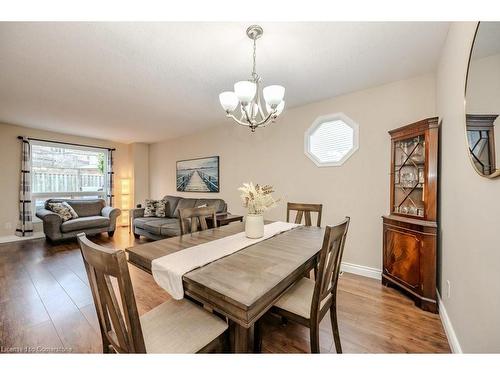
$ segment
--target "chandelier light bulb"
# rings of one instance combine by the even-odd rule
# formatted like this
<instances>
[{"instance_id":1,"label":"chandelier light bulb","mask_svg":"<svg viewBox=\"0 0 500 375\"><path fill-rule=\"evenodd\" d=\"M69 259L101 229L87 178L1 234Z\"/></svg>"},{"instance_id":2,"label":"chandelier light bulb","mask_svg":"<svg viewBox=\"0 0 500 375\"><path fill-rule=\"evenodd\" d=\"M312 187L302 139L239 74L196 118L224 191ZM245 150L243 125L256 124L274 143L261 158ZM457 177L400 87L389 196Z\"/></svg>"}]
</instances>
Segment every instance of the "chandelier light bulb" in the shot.
<instances>
[{"instance_id":1,"label":"chandelier light bulb","mask_svg":"<svg viewBox=\"0 0 500 375\"><path fill-rule=\"evenodd\" d=\"M226 112L230 112L234 111L237 107L239 103L238 97L236 96L234 92L228 91L224 92L222 92L219 96L220 103L222 107Z\"/></svg>"},{"instance_id":2,"label":"chandelier light bulb","mask_svg":"<svg viewBox=\"0 0 500 375\"><path fill-rule=\"evenodd\" d=\"M246 105L244 105L244 109L248 114L250 116L254 116L258 111L258 105L255 103L250 103Z\"/></svg>"},{"instance_id":3,"label":"chandelier light bulb","mask_svg":"<svg viewBox=\"0 0 500 375\"><path fill-rule=\"evenodd\" d=\"M285 87L278 85L270 85L272 86L268 86L263 89L263 94L265 102L272 108L276 108L283 100L285 91Z\"/></svg>"},{"instance_id":4,"label":"chandelier light bulb","mask_svg":"<svg viewBox=\"0 0 500 375\"><path fill-rule=\"evenodd\" d=\"M256 84L255 82L245 81L240 81L234 84L234 91L240 103L245 105L250 102L252 101L255 96L256 92Z\"/></svg>"},{"instance_id":5,"label":"chandelier light bulb","mask_svg":"<svg viewBox=\"0 0 500 375\"><path fill-rule=\"evenodd\" d=\"M279 116L282 112L284 109L285 105L285 101L281 101L281 102L276 108L276 112L275 116ZM266 108L268 113L271 113L273 110L266 102Z\"/></svg>"}]
</instances>

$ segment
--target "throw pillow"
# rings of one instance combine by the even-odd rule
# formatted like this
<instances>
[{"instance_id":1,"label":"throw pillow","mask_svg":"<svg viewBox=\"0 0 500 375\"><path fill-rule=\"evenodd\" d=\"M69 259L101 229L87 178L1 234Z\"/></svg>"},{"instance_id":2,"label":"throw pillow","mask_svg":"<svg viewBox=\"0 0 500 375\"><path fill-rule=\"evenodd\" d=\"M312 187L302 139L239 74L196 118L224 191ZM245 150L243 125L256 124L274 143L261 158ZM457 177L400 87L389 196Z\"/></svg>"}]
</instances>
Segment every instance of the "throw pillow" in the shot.
<instances>
[{"instance_id":1,"label":"throw pillow","mask_svg":"<svg viewBox=\"0 0 500 375\"><path fill-rule=\"evenodd\" d=\"M75 219L79 217L75 210L73 208L70 204L66 202L62 202L63 205L68 208L70 213L72 217L72 219Z\"/></svg>"},{"instance_id":2,"label":"throw pillow","mask_svg":"<svg viewBox=\"0 0 500 375\"><path fill-rule=\"evenodd\" d=\"M68 207L62 203L48 203L49 210L55 213L59 216L61 217L63 222L70 220L72 217L71 213Z\"/></svg>"},{"instance_id":3,"label":"throw pillow","mask_svg":"<svg viewBox=\"0 0 500 375\"><path fill-rule=\"evenodd\" d=\"M146 199L145 204L144 218L145 217L155 217L156 215L156 208L158 201L159 200Z\"/></svg>"},{"instance_id":4,"label":"throw pillow","mask_svg":"<svg viewBox=\"0 0 500 375\"><path fill-rule=\"evenodd\" d=\"M155 215L156 217L165 218L166 216L168 201L162 200L161 200L157 202L156 207Z\"/></svg>"}]
</instances>

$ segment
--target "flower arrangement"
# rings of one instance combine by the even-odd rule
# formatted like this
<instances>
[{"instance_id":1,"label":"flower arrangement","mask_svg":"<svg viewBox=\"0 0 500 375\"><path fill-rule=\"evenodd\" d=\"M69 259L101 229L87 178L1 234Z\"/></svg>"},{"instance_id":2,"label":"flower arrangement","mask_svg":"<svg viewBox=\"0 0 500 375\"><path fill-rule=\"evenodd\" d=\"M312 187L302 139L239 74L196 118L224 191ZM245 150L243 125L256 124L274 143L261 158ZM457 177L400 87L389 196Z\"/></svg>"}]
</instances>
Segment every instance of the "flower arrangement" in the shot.
<instances>
[{"instance_id":1,"label":"flower arrangement","mask_svg":"<svg viewBox=\"0 0 500 375\"><path fill-rule=\"evenodd\" d=\"M262 215L266 211L276 206L280 199L275 200L271 195L274 191L272 186L268 185L262 186L258 184L254 185L251 181L250 183L244 183L242 187L237 189L242 192L241 197L244 207L248 209L248 214L255 215Z\"/></svg>"}]
</instances>

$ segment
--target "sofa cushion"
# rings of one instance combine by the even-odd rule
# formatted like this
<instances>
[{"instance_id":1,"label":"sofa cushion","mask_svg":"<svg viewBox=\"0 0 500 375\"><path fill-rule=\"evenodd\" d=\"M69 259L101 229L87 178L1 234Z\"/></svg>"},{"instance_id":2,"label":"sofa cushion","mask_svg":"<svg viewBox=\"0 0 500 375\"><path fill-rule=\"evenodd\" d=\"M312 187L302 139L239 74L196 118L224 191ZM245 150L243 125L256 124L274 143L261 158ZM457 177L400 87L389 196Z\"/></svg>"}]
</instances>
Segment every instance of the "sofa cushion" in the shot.
<instances>
[{"instance_id":1,"label":"sofa cushion","mask_svg":"<svg viewBox=\"0 0 500 375\"><path fill-rule=\"evenodd\" d=\"M72 217L72 219L75 219L79 217L78 215L71 205L66 202L62 202L62 204L68 208Z\"/></svg>"},{"instance_id":2,"label":"sofa cushion","mask_svg":"<svg viewBox=\"0 0 500 375\"><path fill-rule=\"evenodd\" d=\"M49 203L58 203L67 202L75 211L79 217L100 216L102 210L106 205L105 199L91 199L87 200L81 199L82 200L56 199L48 199L45 204L45 208L49 210Z\"/></svg>"},{"instance_id":3,"label":"sofa cushion","mask_svg":"<svg viewBox=\"0 0 500 375\"><path fill-rule=\"evenodd\" d=\"M61 224L61 232L65 233L79 230L95 228L99 228L109 226L110 222L110 218L99 216L89 216L85 217L80 217L76 219L69 220Z\"/></svg>"},{"instance_id":4,"label":"sofa cushion","mask_svg":"<svg viewBox=\"0 0 500 375\"><path fill-rule=\"evenodd\" d=\"M181 235L180 224L179 220L175 218L175 221L165 224L162 225L160 234L163 236L170 237L180 236Z\"/></svg>"},{"instance_id":5,"label":"sofa cushion","mask_svg":"<svg viewBox=\"0 0 500 375\"><path fill-rule=\"evenodd\" d=\"M156 205L155 216L159 218L165 218L167 215L167 207L169 204L169 202L164 200L159 200Z\"/></svg>"},{"instance_id":6,"label":"sofa cushion","mask_svg":"<svg viewBox=\"0 0 500 375\"><path fill-rule=\"evenodd\" d=\"M133 220L133 225L138 228L143 229L145 229L144 226L147 222L151 222L159 220L163 220L161 218L151 217L138 217Z\"/></svg>"},{"instance_id":7,"label":"sofa cushion","mask_svg":"<svg viewBox=\"0 0 500 375\"><path fill-rule=\"evenodd\" d=\"M179 227L178 219L169 218L167 219L160 219L152 221L146 222L143 229L153 234L159 235L163 235L162 233L162 229L164 226L168 226L171 228L175 228L175 226Z\"/></svg>"},{"instance_id":8,"label":"sofa cushion","mask_svg":"<svg viewBox=\"0 0 500 375\"><path fill-rule=\"evenodd\" d=\"M68 206L64 204L64 202L51 202L47 204L49 210L60 216L63 222L65 222L72 219L73 218L70 210Z\"/></svg>"},{"instance_id":9,"label":"sofa cushion","mask_svg":"<svg viewBox=\"0 0 500 375\"><path fill-rule=\"evenodd\" d=\"M156 207L158 203L158 200L149 199L145 199L145 204L144 217L155 217L156 215Z\"/></svg>"},{"instance_id":10,"label":"sofa cushion","mask_svg":"<svg viewBox=\"0 0 500 375\"><path fill-rule=\"evenodd\" d=\"M174 213L180 200L182 199L182 197L166 195L163 199L163 201L168 202L168 205L166 207L166 217L174 217Z\"/></svg>"},{"instance_id":11,"label":"sofa cushion","mask_svg":"<svg viewBox=\"0 0 500 375\"><path fill-rule=\"evenodd\" d=\"M185 208L194 208L196 204L197 200L198 199L188 198L182 198L178 203L173 215L173 217L178 218L179 218L179 210Z\"/></svg>"},{"instance_id":12,"label":"sofa cushion","mask_svg":"<svg viewBox=\"0 0 500 375\"><path fill-rule=\"evenodd\" d=\"M224 200L220 199L197 199L194 207L198 207L206 205L208 207L213 207L215 208L217 213L226 212L226 204Z\"/></svg>"}]
</instances>

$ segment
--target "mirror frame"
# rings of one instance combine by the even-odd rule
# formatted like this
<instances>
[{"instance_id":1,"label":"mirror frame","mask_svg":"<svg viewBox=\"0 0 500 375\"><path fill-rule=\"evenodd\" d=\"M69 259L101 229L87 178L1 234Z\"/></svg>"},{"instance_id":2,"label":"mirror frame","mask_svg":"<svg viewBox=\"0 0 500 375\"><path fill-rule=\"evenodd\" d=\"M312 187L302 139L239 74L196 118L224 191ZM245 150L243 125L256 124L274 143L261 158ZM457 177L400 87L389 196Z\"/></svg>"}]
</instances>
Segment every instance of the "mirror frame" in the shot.
<instances>
[{"instance_id":1,"label":"mirror frame","mask_svg":"<svg viewBox=\"0 0 500 375\"><path fill-rule=\"evenodd\" d=\"M481 22L478 22L475 30L470 49L465 80L464 103L464 131L468 158L474 171L479 175L486 178L491 179L496 178L500 176L500 169L497 167L495 171L488 175L481 173L475 166L474 161L472 157L470 152L469 143L467 135L467 118L466 120L467 112L467 89L471 62L475 43Z\"/></svg>"}]
</instances>

